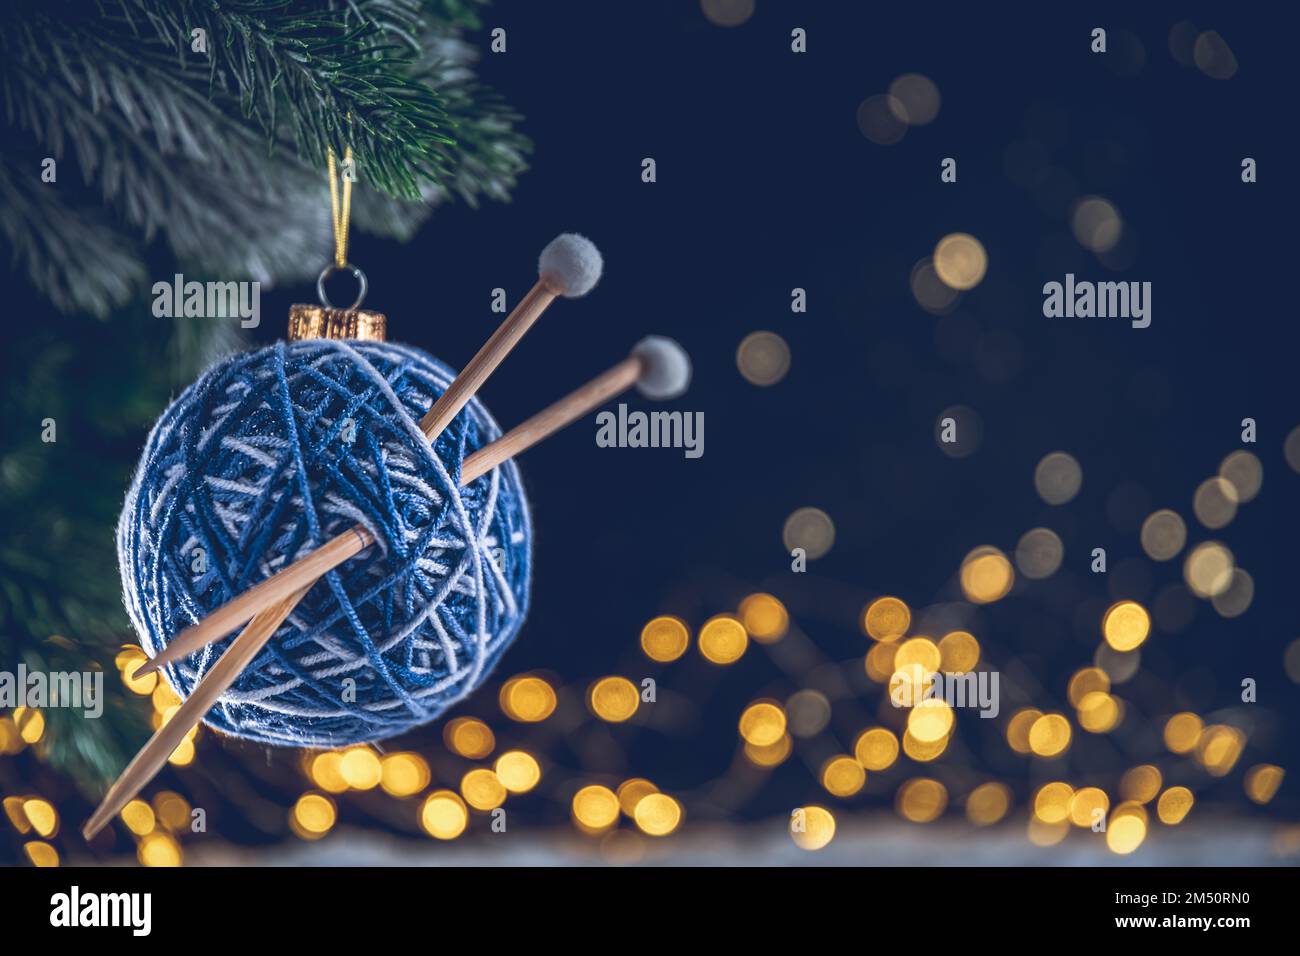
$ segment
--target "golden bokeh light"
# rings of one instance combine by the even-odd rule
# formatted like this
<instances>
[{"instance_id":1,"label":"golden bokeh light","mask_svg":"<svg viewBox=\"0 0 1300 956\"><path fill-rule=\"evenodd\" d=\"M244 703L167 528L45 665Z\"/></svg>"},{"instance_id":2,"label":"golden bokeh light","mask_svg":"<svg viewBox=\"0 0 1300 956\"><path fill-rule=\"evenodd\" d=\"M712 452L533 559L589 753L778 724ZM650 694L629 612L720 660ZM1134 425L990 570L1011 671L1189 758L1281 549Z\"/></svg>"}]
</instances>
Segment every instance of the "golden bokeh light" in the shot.
<instances>
[{"instance_id":1,"label":"golden bokeh light","mask_svg":"<svg viewBox=\"0 0 1300 956\"><path fill-rule=\"evenodd\" d=\"M920 665L914 663L901 668L891 675L888 685L889 701L896 707L912 707L925 700L933 681L934 671L925 669Z\"/></svg>"},{"instance_id":2,"label":"golden bokeh light","mask_svg":"<svg viewBox=\"0 0 1300 956\"><path fill-rule=\"evenodd\" d=\"M481 760L497 746L497 738L487 724L474 717L457 717L442 728L442 739L452 753L457 753L469 760Z\"/></svg>"},{"instance_id":3,"label":"golden bokeh light","mask_svg":"<svg viewBox=\"0 0 1300 956\"><path fill-rule=\"evenodd\" d=\"M781 381L789 371L791 356L789 346L781 336L771 331L755 331L746 336L737 347L736 362L741 375L751 384L762 387L772 386Z\"/></svg>"},{"instance_id":4,"label":"golden bokeh light","mask_svg":"<svg viewBox=\"0 0 1300 956\"><path fill-rule=\"evenodd\" d=\"M1235 559L1231 551L1220 542L1210 541L1197 545L1188 555L1184 563L1184 580L1193 593L1202 598L1209 599L1224 592L1231 586L1235 564Z\"/></svg>"},{"instance_id":5,"label":"golden bokeh light","mask_svg":"<svg viewBox=\"0 0 1300 956\"><path fill-rule=\"evenodd\" d=\"M616 792L622 813L629 818L634 818L637 804L645 797L659 792L658 787L649 780L642 778L630 778L619 785Z\"/></svg>"},{"instance_id":6,"label":"golden bokeh light","mask_svg":"<svg viewBox=\"0 0 1300 956\"><path fill-rule=\"evenodd\" d=\"M168 757L168 762L175 766L186 766L193 762L196 752L194 743L200 731L200 724L195 724L186 733L182 740ZM153 724L156 729L160 728L170 721L179 710L179 705L168 708L161 712L154 711Z\"/></svg>"},{"instance_id":7,"label":"golden bokeh light","mask_svg":"<svg viewBox=\"0 0 1300 956\"><path fill-rule=\"evenodd\" d=\"M303 839L318 839L328 833L335 825L337 814L334 802L327 796L316 793L304 793L297 801L292 809L290 822L295 832Z\"/></svg>"},{"instance_id":8,"label":"golden bokeh light","mask_svg":"<svg viewBox=\"0 0 1300 956\"><path fill-rule=\"evenodd\" d=\"M1146 610L1135 601L1120 601L1111 606L1104 615L1102 623L1102 633L1108 645L1119 652L1129 652L1141 645L1147 638L1150 632L1150 618Z\"/></svg>"},{"instance_id":9,"label":"golden bokeh light","mask_svg":"<svg viewBox=\"0 0 1300 956\"><path fill-rule=\"evenodd\" d=\"M459 795L452 791L444 789L435 791L428 796L422 806L420 818L421 827L431 836L440 840L454 840L465 831L469 821L468 809Z\"/></svg>"},{"instance_id":10,"label":"golden bokeh light","mask_svg":"<svg viewBox=\"0 0 1300 956\"><path fill-rule=\"evenodd\" d=\"M1082 482L1082 472L1078 461L1070 454L1058 451L1050 453L1043 457L1036 466L1034 476L1035 487L1040 497L1047 503L1053 505L1063 505L1072 500L1079 492Z\"/></svg>"},{"instance_id":11,"label":"golden bokeh light","mask_svg":"<svg viewBox=\"0 0 1300 956\"><path fill-rule=\"evenodd\" d=\"M1252 802L1262 805L1269 803L1276 794L1285 776L1284 770L1279 766L1271 764L1258 764L1249 769L1244 778L1244 788L1248 797Z\"/></svg>"},{"instance_id":12,"label":"golden bokeh light","mask_svg":"<svg viewBox=\"0 0 1300 956\"><path fill-rule=\"evenodd\" d=\"M53 868L60 866L60 860L57 850L50 844L39 841L31 841L24 843L24 853L33 866L40 868Z\"/></svg>"},{"instance_id":13,"label":"golden bokeh light","mask_svg":"<svg viewBox=\"0 0 1300 956\"><path fill-rule=\"evenodd\" d=\"M747 759L756 766L769 769L783 763L791 754L793 747L793 739L787 734L773 744L760 747L746 742L744 746L744 752Z\"/></svg>"},{"instance_id":14,"label":"golden bokeh light","mask_svg":"<svg viewBox=\"0 0 1300 956\"><path fill-rule=\"evenodd\" d=\"M122 645L114 659L115 666L119 672L132 672L149 659L142 649L135 644Z\"/></svg>"},{"instance_id":15,"label":"golden bokeh light","mask_svg":"<svg viewBox=\"0 0 1300 956\"><path fill-rule=\"evenodd\" d=\"M935 741L920 741L909 732L905 730L901 742L903 752L911 759L918 762L930 762L939 758L946 751L951 735L945 736Z\"/></svg>"},{"instance_id":16,"label":"golden bokeh light","mask_svg":"<svg viewBox=\"0 0 1300 956\"><path fill-rule=\"evenodd\" d=\"M973 671L979 662L981 650L978 640L967 631L954 631L945 635L937 644L941 657L941 670L946 673L957 674Z\"/></svg>"},{"instance_id":17,"label":"golden bokeh light","mask_svg":"<svg viewBox=\"0 0 1300 956\"><path fill-rule=\"evenodd\" d=\"M49 838L57 833L59 822L58 814L53 804L43 798L34 797L23 800L22 811L34 830L42 837ZM144 804L147 809L149 804Z\"/></svg>"},{"instance_id":18,"label":"golden bokeh light","mask_svg":"<svg viewBox=\"0 0 1300 956\"><path fill-rule=\"evenodd\" d=\"M747 596L738 606L738 614L742 624L752 639L763 644L774 643L784 637L788 629L789 617L784 605L774 596L764 593L757 593Z\"/></svg>"},{"instance_id":19,"label":"golden bokeh light","mask_svg":"<svg viewBox=\"0 0 1300 956\"><path fill-rule=\"evenodd\" d=\"M381 757L381 787L389 794L396 797L405 797L413 795L424 789L431 781L431 773L427 762L418 754L410 752L394 752Z\"/></svg>"},{"instance_id":20,"label":"golden bokeh light","mask_svg":"<svg viewBox=\"0 0 1300 956\"><path fill-rule=\"evenodd\" d=\"M1161 822L1167 825L1177 825L1184 819L1194 805L1194 798L1192 792L1185 786L1175 786L1166 790L1161 794L1157 803L1157 815Z\"/></svg>"},{"instance_id":21,"label":"golden bokeh light","mask_svg":"<svg viewBox=\"0 0 1300 956\"><path fill-rule=\"evenodd\" d=\"M26 745L11 716L7 715L0 715L0 755L13 755L19 753Z\"/></svg>"},{"instance_id":22,"label":"golden bokeh light","mask_svg":"<svg viewBox=\"0 0 1300 956\"><path fill-rule=\"evenodd\" d=\"M848 797L858 793L865 784L867 774L857 760L846 755L838 755L826 761L821 772L821 785L831 794L838 797Z\"/></svg>"},{"instance_id":23,"label":"golden bokeh light","mask_svg":"<svg viewBox=\"0 0 1300 956\"><path fill-rule=\"evenodd\" d=\"M120 813L121 818L131 832L140 837L153 831L156 827L156 818L155 811L149 803L139 799L130 800Z\"/></svg>"},{"instance_id":24,"label":"golden bokeh light","mask_svg":"<svg viewBox=\"0 0 1300 956\"><path fill-rule=\"evenodd\" d=\"M1083 828L1091 828L1100 821L1104 821L1109 808L1109 799L1104 791L1096 787L1084 787L1075 791L1069 800L1069 820L1076 826Z\"/></svg>"},{"instance_id":25,"label":"golden bokeh light","mask_svg":"<svg viewBox=\"0 0 1300 956\"><path fill-rule=\"evenodd\" d=\"M343 753L339 751L326 751L311 756L308 768L308 773L313 782L322 789L332 793L341 793L349 789L349 785L342 773L341 768Z\"/></svg>"},{"instance_id":26,"label":"golden bokeh light","mask_svg":"<svg viewBox=\"0 0 1300 956\"><path fill-rule=\"evenodd\" d=\"M987 253L977 238L965 233L953 233L943 237L936 246L933 257L934 269L943 283L959 291L966 291L975 288L983 279L987 270Z\"/></svg>"},{"instance_id":27,"label":"golden bokeh light","mask_svg":"<svg viewBox=\"0 0 1300 956\"><path fill-rule=\"evenodd\" d=\"M344 751L339 766L339 772L351 789L364 790L372 789L380 785L382 778L382 768L378 756L366 746L355 746Z\"/></svg>"},{"instance_id":28,"label":"golden bokeh light","mask_svg":"<svg viewBox=\"0 0 1300 956\"><path fill-rule=\"evenodd\" d=\"M1123 716L1123 706L1119 700L1106 692L1094 691L1084 695L1078 707L1077 716L1078 723L1085 731L1098 734L1109 732L1119 725Z\"/></svg>"},{"instance_id":29,"label":"golden bokeh light","mask_svg":"<svg viewBox=\"0 0 1300 956\"><path fill-rule=\"evenodd\" d=\"M1014 583L1014 573L1011 563L1000 550L991 546L982 546L971 551L962 562L960 573L960 583L966 598L973 603L984 604L995 602L1009 593Z\"/></svg>"},{"instance_id":30,"label":"golden bokeh light","mask_svg":"<svg viewBox=\"0 0 1300 956\"><path fill-rule=\"evenodd\" d=\"M1109 822L1106 832L1107 848L1117 855L1128 855L1137 850L1145 839L1147 832L1147 822L1145 816L1117 809Z\"/></svg>"},{"instance_id":31,"label":"golden bokeh light","mask_svg":"<svg viewBox=\"0 0 1300 956\"><path fill-rule=\"evenodd\" d=\"M685 653L689 645L689 632L687 626L681 619L671 616L658 616L649 621L642 630L640 639L643 652L652 660L665 663L677 660Z\"/></svg>"},{"instance_id":32,"label":"golden bokeh light","mask_svg":"<svg viewBox=\"0 0 1300 956\"><path fill-rule=\"evenodd\" d=\"M529 753L519 750L511 750L500 755L493 766L498 779L509 792L519 794L528 792L537 785L541 778L541 770L538 761Z\"/></svg>"},{"instance_id":33,"label":"golden bokeh light","mask_svg":"<svg viewBox=\"0 0 1300 956\"><path fill-rule=\"evenodd\" d=\"M626 678L619 676L607 676L593 683L589 690L588 703L590 711L601 719L613 723L623 722L631 718L637 711L640 701L640 695L635 685Z\"/></svg>"},{"instance_id":34,"label":"golden bokeh light","mask_svg":"<svg viewBox=\"0 0 1300 956\"><path fill-rule=\"evenodd\" d=\"M617 823L621 808L617 795L607 787L600 785L590 785L580 789L574 796L572 802L572 818L578 827L588 833L602 832Z\"/></svg>"},{"instance_id":35,"label":"golden bokeh light","mask_svg":"<svg viewBox=\"0 0 1300 956\"><path fill-rule=\"evenodd\" d=\"M534 723L542 721L551 716L557 705L556 693L550 684L544 679L534 676L522 676L510 679L502 686L499 696L499 700L502 711L508 717L519 722Z\"/></svg>"},{"instance_id":36,"label":"golden bokeh light","mask_svg":"<svg viewBox=\"0 0 1300 956\"><path fill-rule=\"evenodd\" d=\"M898 646L893 662L896 674L919 668L924 676L939 672L942 664L942 655L938 646L928 638L919 636L908 639Z\"/></svg>"},{"instance_id":37,"label":"golden bokeh light","mask_svg":"<svg viewBox=\"0 0 1300 956\"><path fill-rule=\"evenodd\" d=\"M1015 713L1008 722L1006 729L1006 739L1012 750L1026 756L1032 752L1030 741L1030 731L1032 727L1043 715L1041 711L1033 708L1022 708Z\"/></svg>"},{"instance_id":38,"label":"golden bokeh light","mask_svg":"<svg viewBox=\"0 0 1300 956\"><path fill-rule=\"evenodd\" d=\"M810 851L820 850L829 844L835 835L836 823L833 814L826 808L815 805L798 808L792 812L789 829L793 841L799 848Z\"/></svg>"},{"instance_id":39,"label":"golden bokeh light","mask_svg":"<svg viewBox=\"0 0 1300 956\"><path fill-rule=\"evenodd\" d=\"M196 750L192 738L188 738L181 741L181 742L168 758L169 763L176 766L187 766L194 761Z\"/></svg>"},{"instance_id":40,"label":"golden bokeh light","mask_svg":"<svg viewBox=\"0 0 1300 956\"><path fill-rule=\"evenodd\" d=\"M1175 557L1184 547L1187 537L1187 529L1184 521L1177 513L1170 509L1162 509L1154 512L1145 519L1140 532L1140 539L1144 552L1154 561L1166 561Z\"/></svg>"},{"instance_id":41,"label":"golden bokeh light","mask_svg":"<svg viewBox=\"0 0 1300 956\"><path fill-rule=\"evenodd\" d=\"M1163 732L1164 745L1172 752L1178 754L1188 754L1195 749L1200 738L1203 728L1203 722L1199 716L1190 712L1182 712L1172 716L1166 721Z\"/></svg>"},{"instance_id":42,"label":"golden bokeh light","mask_svg":"<svg viewBox=\"0 0 1300 956\"><path fill-rule=\"evenodd\" d=\"M1006 815L1011 805L1011 792L1007 786L998 782L988 782L978 786L967 797L965 811L967 819L976 826L987 826L998 822Z\"/></svg>"},{"instance_id":43,"label":"golden bokeh light","mask_svg":"<svg viewBox=\"0 0 1300 956\"><path fill-rule=\"evenodd\" d=\"M141 838L137 850L137 859L145 867L179 867L183 861L183 854L179 843L168 832L156 831Z\"/></svg>"},{"instance_id":44,"label":"golden bokeh light","mask_svg":"<svg viewBox=\"0 0 1300 956\"><path fill-rule=\"evenodd\" d=\"M191 829L193 820L191 807L186 799L173 791L160 791L153 799L153 807L160 822L168 829L174 832L178 832Z\"/></svg>"},{"instance_id":45,"label":"golden bokeh light","mask_svg":"<svg viewBox=\"0 0 1300 956\"><path fill-rule=\"evenodd\" d=\"M40 742L45 732L45 719L40 709L20 706L13 710L12 718L19 735L24 743L32 745Z\"/></svg>"},{"instance_id":46,"label":"golden bokeh light","mask_svg":"<svg viewBox=\"0 0 1300 956\"><path fill-rule=\"evenodd\" d=\"M1205 727L1197 743L1196 752L1196 759L1212 776L1219 777L1226 776L1235 766L1245 746L1246 740L1245 735L1240 729L1227 725L1211 725Z\"/></svg>"},{"instance_id":47,"label":"golden bokeh light","mask_svg":"<svg viewBox=\"0 0 1300 956\"><path fill-rule=\"evenodd\" d=\"M904 783L899 789L896 795L896 808L898 813L909 821L920 823L929 823L941 816L947 806L948 796L946 787L940 781L930 778L915 778Z\"/></svg>"},{"instance_id":48,"label":"golden bokeh light","mask_svg":"<svg viewBox=\"0 0 1300 956\"><path fill-rule=\"evenodd\" d=\"M748 643L748 635L740 621L733 616L724 614L715 616L707 621L700 630L698 642L700 652L709 662L720 665L728 665L740 659L745 653Z\"/></svg>"},{"instance_id":49,"label":"golden bokeh light","mask_svg":"<svg viewBox=\"0 0 1300 956\"><path fill-rule=\"evenodd\" d=\"M954 723L954 713L952 707L940 698L932 698L922 701L909 712L907 722L907 733L919 742L925 744L933 744L945 739L952 730Z\"/></svg>"},{"instance_id":50,"label":"golden bokeh light","mask_svg":"<svg viewBox=\"0 0 1300 956\"><path fill-rule=\"evenodd\" d=\"M894 733L884 727L873 727L864 731L857 737L854 747L855 758L862 767L869 771L879 771L887 769L897 760L900 748L898 740Z\"/></svg>"},{"instance_id":51,"label":"golden bokeh light","mask_svg":"<svg viewBox=\"0 0 1300 956\"><path fill-rule=\"evenodd\" d=\"M1119 793L1124 800L1140 805L1148 803L1155 798L1163 784L1163 777L1159 769L1153 765L1145 764L1130 768L1121 778L1119 786Z\"/></svg>"},{"instance_id":52,"label":"golden bokeh light","mask_svg":"<svg viewBox=\"0 0 1300 956\"><path fill-rule=\"evenodd\" d=\"M1111 686L1111 681L1106 672L1096 667L1085 667L1075 672L1068 683L1067 696L1071 704L1077 708L1082 700L1087 694L1095 692L1109 693Z\"/></svg>"},{"instance_id":53,"label":"golden bokeh light","mask_svg":"<svg viewBox=\"0 0 1300 956\"><path fill-rule=\"evenodd\" d=\"M1030 750L1037 756L1049 758L1058 756L1066 751L1070 745L1072 733L1069 723L1063 715L1055 713L1046 713L1035 720L1029 729L1028 740Z\"/></svg>"},{"instance_id":54,"label":"golden bokeh light","mask_svg":"<svg viewBox=\"0 0 1300 956\"><path fill-rule=\"evenodd\" d=\"M1033 812L1038 819L1048 824L1059 823L1068 819L1070 815L1071 802L1075 791L1067 782L1056 781L1040 786L1033 799Z\"/></svg>"},{"instance_id":55,"label":"golden bokeh light","mask_svg":"<svg viewBox=\"0 0 1300 956\"><path fill-rule=\"evenodd\" d=\"M757 747L768 747L778 742L786 733L787 722L785 712L777 703L770 701L758 701L748 706L743 712L739 720L739 733L745 741Z\"/></svg>"},{"instance_id":56,"label":"golden bokeh light","mask_svg":"<svg viewBox=\"0 0 1300 956\"><path fill-rule=\"evenodd\" d=\"M864 610L862 617L862 627L865 633L878 642L893 642L906 634L911 622L911 613L907 604L896 597L884 596L872 601Z\"/></svg>"},{"instance_id":57,"label":"golden bokeh light","mask_svg":"<svg viewBox=\"0 0 1300 956\"><path fill-rule=\"evenodd\" d=\"M178 706L182 703L181 699L166 681L159 681L151 696L153 706L156 711L164 711L170 708Z\"/></svg>"},{"instance_id":58,"label":"golden bokeh light","mask_svg":"<svg viewBox=\"0 0 1300 956\"><path fill-rule=\"evenodd\" d=\"M8 796L3 799L3 808L12 826L21 834L26 835L31 831L32 827L23 810L24 798L17 796Z\"/></svg>"},{"instance_id":59,"label":"golden bokeh light","mask_svg":"<svg viewBox=\"0 0 1300 956\"><path fill-rule=\"evenodd\" d=\"M656 792L646 795L636 803L633 819L639 829L648 835L656 837L665 836L672 833L679 827L682 817L682 808L679 802L668 795Z\"/></svg>"},{"instance_id":60,"label":"golden bokeh light","mask_svg":"<svg viewBox=\"0 0 1300 956\"><path fill-rule=\"evenodd\" d=\"M507 789L493 770L486 768L475 768L464 774L461 781L460 790L465 803L476 810L489 811L501 806L506 799Z\"/></svg>"},{"instance_id":61,"label":"golden bokeh light","mask_svg":"<svg viewBox=\"0 0 1300 956\"><path fill-rule=\"evenodd\" d=\"M878 683L884 683L890 680L895 672L894 665L897 649L897 644L880 643L872 646L864 659L864 668L867 675L870 679ZM1300 661L1300 653L1296 657Z\"/></svg>"},{"instance_id":62,"label":"golden bokeh light","mask_svg":"<svg viewBox=\"0 0 1300 956\"><path fill-rule=\"evenodd\" d=\"M148 658L139 647L130 647L119 653L115 659L124 684L131 692L143 696L151 696L160 682L160 673L156 671L137 677L135 672Z\"/></svg>"}]
</instances>

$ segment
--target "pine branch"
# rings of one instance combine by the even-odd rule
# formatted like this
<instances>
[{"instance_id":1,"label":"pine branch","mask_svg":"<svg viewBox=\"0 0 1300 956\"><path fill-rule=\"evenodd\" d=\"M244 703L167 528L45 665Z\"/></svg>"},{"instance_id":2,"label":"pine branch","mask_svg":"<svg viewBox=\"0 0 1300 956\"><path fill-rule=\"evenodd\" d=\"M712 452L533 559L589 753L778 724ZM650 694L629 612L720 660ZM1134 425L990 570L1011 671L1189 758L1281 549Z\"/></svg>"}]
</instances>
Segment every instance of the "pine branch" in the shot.
<instances>
[{"instance_id":1,"label":"pine branch","mask_svg":"<svg viewBox=\"0 0 1300 956\"><path fill-rule=\"evenodd\" d=\"M198 272L270 282L308 278L318 269L328 236L323 167L326 146L352 136L359 177L389 191L357 190L356 227L405 239L450 194L474 204L481 195L504 201L524 166L529 143L513 129L519 118L476 82L469 68L475 52L451 31L474 20L475 4L446 0L421 8L412 0L362 0L344 7L263 0L237 3L112 0L107 18L75 17L81 5L59 2L0 19L0 89L7 122L21 132L0 146L0 158L15 172L28 203L0 211L0 228L33 281L62 309L81 308L103 316L141 291L141 267L123 252L162 236L181 264ZM210 56L202 61L189 51L189 28L206 23ZM60 162L59 186L33 182L46 154ZM90 207L98 196L128 230L119 238ZM65 163L79 169L84 191L69 190ZM40 234L43 221L63 226L50 239Z\"/></svg>"},{"instance_id":2,"label":"pine branch","mask_svg":"<svg viewBox=\"0 0 1300 956\"><path fill-rule=\"evenodd\" d=\"M359 0L340 6L269 0L221 3L199 0L116 0L106 22L137 27L141 38L179 58L182 75L189 79L205 71L211 91L235 98L241 116L253 119L271 142L286 132L296 145L298 155L312 165L323 168L328 148L351 143L361 180L395 196L418 200L421 182L437 183L448 164L452 144L448 119L434 88L411 81L408 69L418 51L419 3L414 0ZM191 51L191 30L203 28L209 41L206 63Z\"/></svg>"}]
</instances>

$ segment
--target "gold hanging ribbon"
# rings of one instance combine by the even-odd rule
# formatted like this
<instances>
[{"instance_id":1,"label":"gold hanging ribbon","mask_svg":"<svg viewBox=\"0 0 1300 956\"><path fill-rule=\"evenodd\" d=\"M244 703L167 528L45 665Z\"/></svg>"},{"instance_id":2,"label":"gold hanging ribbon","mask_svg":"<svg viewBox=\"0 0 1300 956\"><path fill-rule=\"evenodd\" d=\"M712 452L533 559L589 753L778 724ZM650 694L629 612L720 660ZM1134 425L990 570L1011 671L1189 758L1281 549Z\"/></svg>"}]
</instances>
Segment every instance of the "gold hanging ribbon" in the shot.
<instances>
[{"instance_id":1,"label":"gold hanging ribbon","mask_svg":"<svg viewBox=\"0 0 1300 956\"><path fill-rule=\"evenodd\" d=\"M347 264L347 252L351 199L353 180L346 174L352 167L353 152L350 145L345 148L344 159L345 173L343 179L341 210L339 196L338 177L336 169L336 154L331 146L328 150L328 172L330 188L331 210L335 249L335 263L340 269Z\"/></svg>"},{"instance_id":2,"label":"gold hanging ribbon","mask_svg":"<svg viewBox=\"0 0 1300 956\"><path fill-rule=\"evenodd\" d=\"M317 338L383 341L387 332L385 314L359 309L368 287L365 276L360 269L348 263L347 252L353 178L347 174L352 168L353 151L349 145L344 151L344 170L341 202L336 154L332 147L328 148L327 156L331 206L331 218L334 236L334 263L323 270L317 282L317 290L321 301L320 305L296 304L290 307L288 341ZM324 293L324 282L335 270L349 269L361 285L356 302L346 308L335 308Z\"/></svg>"}]
</instances>

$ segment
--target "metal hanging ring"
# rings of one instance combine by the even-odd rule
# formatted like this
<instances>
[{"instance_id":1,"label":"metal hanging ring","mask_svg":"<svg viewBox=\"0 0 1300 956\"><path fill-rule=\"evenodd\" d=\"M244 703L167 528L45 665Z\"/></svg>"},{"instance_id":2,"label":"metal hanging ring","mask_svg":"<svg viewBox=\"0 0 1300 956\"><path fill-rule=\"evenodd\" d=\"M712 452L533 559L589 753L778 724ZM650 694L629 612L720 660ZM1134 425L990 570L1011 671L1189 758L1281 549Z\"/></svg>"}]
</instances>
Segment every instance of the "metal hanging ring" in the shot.
<instances>
[{"instance_id":1,"label":"metal hanging ring","mask_svg":"<svg viewBox=\"0 0 1300 956\"><path fill-rule=\"evenodd\" d=\"M342 270L349 270L357 281L359 287L357 297L348 310L355 310L360 307L368 291L368 283L365 273L358 267L348 262L342 266L332 263L324 268L318 277L317 286L318 296L322 304L328 308L336 308L330 301L325 291L324 285L327 278Z\"/></svg>"}]
</instances>

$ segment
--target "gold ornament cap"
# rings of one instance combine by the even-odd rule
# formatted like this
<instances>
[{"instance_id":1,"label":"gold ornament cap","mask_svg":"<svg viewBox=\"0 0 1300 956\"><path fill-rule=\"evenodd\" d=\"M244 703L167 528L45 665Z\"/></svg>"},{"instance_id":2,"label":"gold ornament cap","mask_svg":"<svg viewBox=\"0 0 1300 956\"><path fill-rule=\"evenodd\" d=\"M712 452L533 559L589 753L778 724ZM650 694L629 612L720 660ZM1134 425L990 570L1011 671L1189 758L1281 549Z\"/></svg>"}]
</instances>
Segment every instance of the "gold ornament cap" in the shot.
<instances>
[{"instance_id":1,"label":"gold ornament cap","mask_svg":"<svg viewBox=\"0 0 1300 956\"><path fill-rule=\"evenodd\" d=\"M364 271L342 259L341 251L339 261L326 266L317 279L317 290L321 305L295 304L290 307L288 330L288 341L295 341L312 338L384 341L386 337L386 316L380 313L359 309L368 291L368 281ZM328 278L340 271L350 271L358 284L358 292L355 301L347 308L336 308L326 294L325 283Z\"/></svg>"},{"instance_id":2,"label":"gold ornament cap","mask_svg":"<svg viewBox=\"0 0 1300 956\"><path fill-rule=\"evenodd\" d=\"M358 309L343 309L320 305L295 304L290 307L288 326L288 341L295 341L314 338L335 339L351 339L375 341L386 341L386 316L381 313Z\"/></svg>"}]
</instances>

